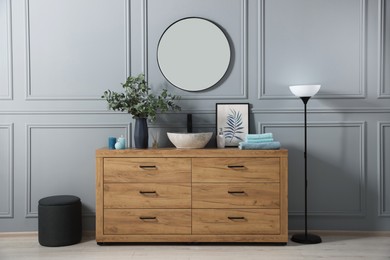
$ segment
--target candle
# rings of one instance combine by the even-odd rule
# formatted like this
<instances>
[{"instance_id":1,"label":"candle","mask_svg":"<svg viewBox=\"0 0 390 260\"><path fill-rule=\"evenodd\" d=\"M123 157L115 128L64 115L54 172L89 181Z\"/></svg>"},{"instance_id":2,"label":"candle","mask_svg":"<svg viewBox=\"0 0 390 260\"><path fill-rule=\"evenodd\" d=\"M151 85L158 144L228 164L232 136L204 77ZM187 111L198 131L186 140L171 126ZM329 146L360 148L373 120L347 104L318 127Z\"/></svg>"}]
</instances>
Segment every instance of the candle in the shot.
<instances>
[{"instance_id":1,"label":"candle","mask_svg":"<svg viewBox=\"0 0 390 260\"><path fill-rule=\"evenodd\" d=\"M116 137L109 137L108 140L108 148L111 149L115 149Z\"/></svg>"}]
</instances>

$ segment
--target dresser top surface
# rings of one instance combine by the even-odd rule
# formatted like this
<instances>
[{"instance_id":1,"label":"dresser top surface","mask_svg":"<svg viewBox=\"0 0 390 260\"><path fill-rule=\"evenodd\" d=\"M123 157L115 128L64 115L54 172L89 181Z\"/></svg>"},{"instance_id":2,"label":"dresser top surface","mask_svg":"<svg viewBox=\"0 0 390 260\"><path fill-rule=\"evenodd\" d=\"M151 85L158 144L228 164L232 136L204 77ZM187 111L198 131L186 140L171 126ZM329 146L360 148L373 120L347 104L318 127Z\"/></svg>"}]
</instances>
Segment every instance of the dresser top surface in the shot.
<instances>
[{"instance_id":1,"label":"dresser top surface","mask_svg":"<svg viewBox=\"0 0 390 260\"><path fill-rule=\"evenodd\" d=\"M96 150L96 157L162 157L229 157L287 157L288 153L287 149L273 150L241 150L237 148L232 148L218 149L214 148L198 149L176 149L176 148L138 149L129 148L129 149L114 150L106 148Z\"/></svg>"}]
</instances>

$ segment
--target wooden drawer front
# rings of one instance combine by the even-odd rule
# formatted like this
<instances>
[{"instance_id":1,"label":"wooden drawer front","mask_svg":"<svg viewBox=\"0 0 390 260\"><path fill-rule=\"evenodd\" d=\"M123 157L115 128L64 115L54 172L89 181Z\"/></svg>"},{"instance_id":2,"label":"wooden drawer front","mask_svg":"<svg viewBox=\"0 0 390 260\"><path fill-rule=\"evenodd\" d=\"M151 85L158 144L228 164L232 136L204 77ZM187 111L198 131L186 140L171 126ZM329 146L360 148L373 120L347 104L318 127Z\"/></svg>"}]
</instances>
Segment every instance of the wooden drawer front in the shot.
<instances>
[{"instance_id":1,"label":"wooden drawer front","mask_svg":"<svg viewBox=\"0 0 390 260\"><path fill-rule=\"evenodd\" d=\"M192 188L192 207L195 208L280 208L279 189L279 183L224 183L220 184L212 183L193 183Z\"/></svg>"},{"instance_id":2,"label":"wooden drawer front","mask_svg":"<svg viewBox=\"0 0 390 260\"><path fill-rule=\"evenodd\" d=\"M280 169L279 162L279 158L193 158L192 163L192 182L245 182L264 181L279 182L279 173Z\"/></svg>"},{"instance_id":3,"label":"wooden drawer front","mask_svg":"<svg viewBox=\"0 0 390 260\"><path fill-rule=\"evenodd\" d=\"M191 182L191 159L187 158L104 158L104 182Z\"/></svg>"},{"instance_id":4,"label":"wooden drawer front","mask_svg":"<svg viewBox=\"0 0 390 260\"><path fill-rule=\"evenodd\" d=\"M191 234L191 209L130 209L126 210L118 209L104 209L104 234L113 235L135 235L140 234L144 235L153 234Z\"/></svg>"},{"instance_id":5,"label":"wooden drawer front","mask_svg":"<svg viewBox=\"0 0 390 260\"><path fill-rule=\"evenodd\" d=\"M280 224L279 209L244 209L240 210L236 209L194 209L192 212L192 234L232 234L245 234L249 235L264 234L280 234Z\"/></svg>"},{"instance_id":6,"label":"wooden drawer front","mask_svg":"<svg viewBox=\"0 0 390 260\"><path fill-rule=\"evenodd\" d=\"M188 183L175 183L171 184L153 183L111 183L107 184L104 184L104 208L191 208L191 185Z\"/></svg>"}]
</instances>

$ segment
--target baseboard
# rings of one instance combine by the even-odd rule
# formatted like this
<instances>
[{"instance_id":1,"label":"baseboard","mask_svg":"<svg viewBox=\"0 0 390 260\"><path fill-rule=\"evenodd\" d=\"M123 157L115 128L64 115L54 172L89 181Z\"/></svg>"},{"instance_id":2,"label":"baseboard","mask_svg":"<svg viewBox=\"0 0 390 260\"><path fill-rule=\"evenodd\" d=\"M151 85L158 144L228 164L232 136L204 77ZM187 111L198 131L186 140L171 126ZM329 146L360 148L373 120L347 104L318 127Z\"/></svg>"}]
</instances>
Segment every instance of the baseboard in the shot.
<instances>
[{"instance_id":1,"label":"baseboard","mask_svg":"<svg viewBox=\"0 0 390 260\"><path fill-rule=\"evenodd\" d=\"M0 232L0 238L3 237L17 237L21 236L25 237L32 236L37 236L38 234L38 232L36 231L30 231L26 232L25 231L21 232Z\"/></svg>"},{"instance_id":2,"label":"baseboard","mask_svg":"<svg viewBox=\"0 0 390 260\"><path fill-rule=\"evenodd\" d=\"M345 230L310 230L309 233L312 233L320 235L331 236L386 236L384 237L390 236L390 231L365 231ZM300 233L305 232L302 230L289 230L289 235L295 234L296 233Z\"/></svg>"},{"instance_id":3,"label":"baseboard","mask_svg":"<svg viewBox=\"0 0 390 260\"><path fill-rule=\"evenodd\" d=\"M0 232L0 238L3 237L27 237L32 236L30 237L37 236L38 236L38 231L26 231L28 232L22 231L24 232ZM95 237L95 231L83 231L82 236L85 237Z\"/></svg>"},{"instance_id":4,"label":"baseboard","mask_svg":"<svg viewBox=\"0 0 390 260\"><path fill-rule=\"evenodd\" d=\"M379 236L390 237L390 231L365 231L335 230L311 230L308 232L320 235L329 236L364 236L362 237L371 236ZM38 236L38 231L30 231L26 232L0 232L0 238L3 237L12 237L25 236L23 237L32 236ZM83 237L94 237L95 235L95 231L89 231L91 230L87 231L83 231ZM289 230L289 235L291 236L292 234L304 232L301 230Z\"/></svg>"}]
</instances>

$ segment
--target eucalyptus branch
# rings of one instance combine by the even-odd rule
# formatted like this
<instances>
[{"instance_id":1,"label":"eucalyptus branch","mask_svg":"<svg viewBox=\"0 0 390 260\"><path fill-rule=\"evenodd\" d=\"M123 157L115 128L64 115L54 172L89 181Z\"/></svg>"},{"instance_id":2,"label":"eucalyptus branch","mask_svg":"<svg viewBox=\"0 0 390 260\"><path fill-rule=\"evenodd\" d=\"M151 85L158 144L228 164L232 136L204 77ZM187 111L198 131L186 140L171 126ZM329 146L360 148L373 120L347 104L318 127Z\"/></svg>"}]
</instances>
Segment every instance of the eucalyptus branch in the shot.
<instances>
[{"instance_id":1,"label":"eucalyptus branch","mask_svg":"<svg viewBox=\"0 0 390 260\"><path fill-rule=\"evenodd\" d=\"M174 102L180 100L180 96L169 94L167 89L163 89L161 94L157 96L150 92L151 90L145 80L144 74L140 74L136 77L129 76L124 84L122 84L124 91L123 93L118 93L110 90L106 90L101 97L105 99L108 103L108 108L115 111L125 111L133 116L133 118L139 117L140 118L148 118L153 121L155 120L158 112L165 112L169 110L176 111L180 111L181 107Z\"/></svg>"}]
</instances>

